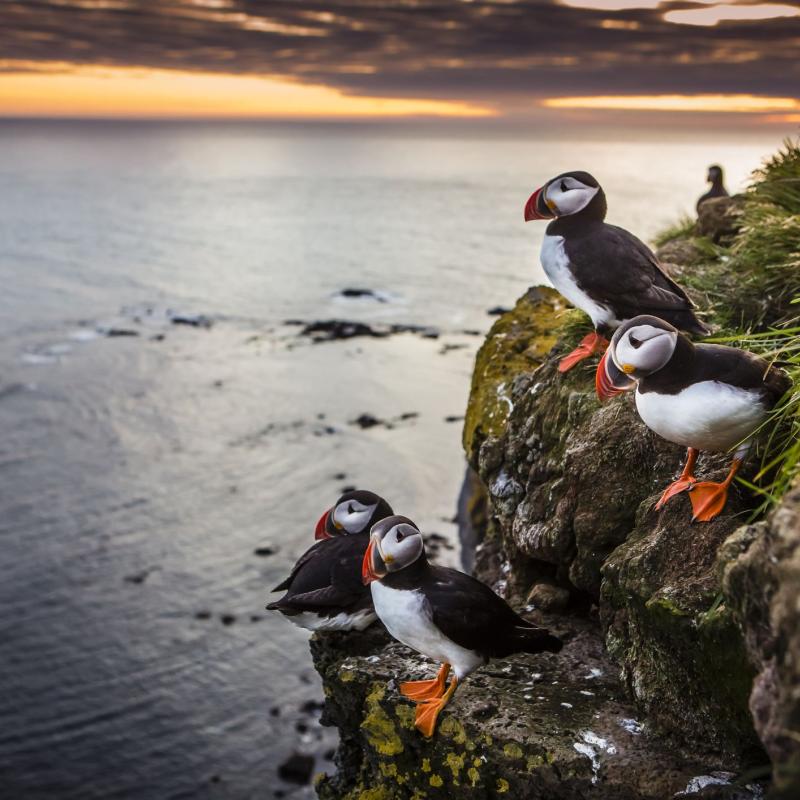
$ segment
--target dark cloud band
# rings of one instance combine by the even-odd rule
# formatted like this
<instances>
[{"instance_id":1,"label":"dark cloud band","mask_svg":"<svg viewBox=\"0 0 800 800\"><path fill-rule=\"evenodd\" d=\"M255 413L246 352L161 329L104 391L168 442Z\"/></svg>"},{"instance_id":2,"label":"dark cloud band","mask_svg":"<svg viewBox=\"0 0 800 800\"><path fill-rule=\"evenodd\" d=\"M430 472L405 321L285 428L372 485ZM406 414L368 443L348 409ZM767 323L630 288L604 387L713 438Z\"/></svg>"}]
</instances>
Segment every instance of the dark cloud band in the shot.
<instances>
[{"instance_id":1,"label":"dark cloud band","mask_svg":"<svg viewBox=\"0 0 800 800\"><path fill-rule=\"evenodd\" d=\"M569 94L737 93L794 96L800 83L800 59L795 58L800 37L800 18L728 23L710 27L678 25L663 20L664 10L697 7L687 2L666 2L657 10L643 9L613 12L567 7L550 0L521 0L517 2L462 2L458 0L401 0L385 3L350 0L322 2L222 0L33 0L0 3L0 28L3 32L3 59L31 62L61 61L73 64L98 64L283 76L363 94L486 100Z\"/></svg>"}]
</instances>

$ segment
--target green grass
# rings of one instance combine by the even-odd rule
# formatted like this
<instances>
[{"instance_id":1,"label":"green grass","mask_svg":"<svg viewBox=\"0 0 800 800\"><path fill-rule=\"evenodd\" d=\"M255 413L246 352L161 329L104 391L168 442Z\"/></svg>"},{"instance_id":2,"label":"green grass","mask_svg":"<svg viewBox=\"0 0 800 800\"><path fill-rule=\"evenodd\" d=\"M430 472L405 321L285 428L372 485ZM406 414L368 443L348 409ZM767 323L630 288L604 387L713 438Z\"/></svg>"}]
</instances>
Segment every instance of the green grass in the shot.
<instances>
[{"instance_id":1,"label":"green grass","mask_svg":"<svg viewBox=\"0 0 800 800\"><path fill-rule=\"evenodd\" d=\"M761 516L780 500L783 495L800 477L800 318L795 318L781 326L757 333L738 333L723 337L714 337L713 341L739 347L758 354L785 370L792 381L792 387L772 411L759 432L763 441L763 453L760 467L752 482L739 478L741 482L761 497L762 501L753 517ZM795 298L794 304L800 303L800 298Z\"/></svg>"},{"instance_id":2,"label":"green grass","mask_svg":"<svg viewBox=\"0 0 800 800\"><path fill-rule=\"evenodd\" d=\"M695 228L695 220L684 214L675 224L656 235L654 243L657 247L661 247L667 243L676 239L682 239L690 237L694 234Z\"/></svg>"},{"instance_id":3,"label":"green grass","mask_svg":"<svg viewBox=\"0 0 800 800\"><path fill-rule=\"evenodd\" d=\"M695 235L691 221L685 218L656 239L658 245L683 237L688 240L704 258L693 275L688 273L682 280L702 297L699 311L714 323L716 331L711 341L725 343L754 352L786 369L794 386L771 413L762 430L762 461L753 482L741 481L763 498L757 515L764 513L800 478L800 141L786 140L780 150L755 172L745 196L741 229L730 247L720 247Z\"/></svg>"},{"instance_id":4,"label":"green grass","mask_svg":"<svg viewBox=\"0 0 800 800\"><path fill-rule=\"evenodd\" d=\"M785 324L798 310L792 307L792 300L800 294L800 143L787 140L779 152L754 173L754 180L747 194L742 220L742 228L731 249L730 268L742 277L741 296L746 301L743 307L753 329L779 324Z\"/></svg>"}]
</instances>

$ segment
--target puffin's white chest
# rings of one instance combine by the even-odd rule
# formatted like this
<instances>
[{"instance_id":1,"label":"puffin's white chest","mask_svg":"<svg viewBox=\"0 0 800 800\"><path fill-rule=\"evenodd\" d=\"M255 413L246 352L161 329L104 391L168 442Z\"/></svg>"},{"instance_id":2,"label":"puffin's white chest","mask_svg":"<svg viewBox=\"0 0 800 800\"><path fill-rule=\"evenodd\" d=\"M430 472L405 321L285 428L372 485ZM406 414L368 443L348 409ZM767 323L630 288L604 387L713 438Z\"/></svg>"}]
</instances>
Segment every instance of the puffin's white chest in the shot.
<instances>
[{"instance_id":1,"label":"puffin's white chest","mask_svg":"<svg viewBox=\"0 0 800 800\"><path fill-rule=\"evenodd\" d=\"M605 325L615 329L622 322L615 319L614 315L609 308L600 304L587 295L577 284L569 267L569 259L564 248L564 237L558 236L545 235L541 250L540 257L544 271L556 290L573 305L582 310L590 316L595 326Z\"/></svg>"},{"instance_id":2,"label":"puffin's white chest","mask_svg":"<svg viewBox=\"0 0 800 800\"><path fill-rule=\"evenodd\" d=\"M425 597L421 591L396 589L385 586L378 580L371 584L373 601L376 613L392 636L407 646L436 661L451 664L459 680L484 663L484 659L476 653L460 646L442 634L440 630L433 624L431 612Z\"/></svg>"},{"instance_id":3,"label":"puffin's white chest","mask_svg":"<svg viewBox=\"0 0 800 800\"><path fill-rule=\"evenodd\" d=\"M753 433L763 420L766 412L757 391L740 389L717 381L704 381L692 385L676 394L670 395L653 392L642 393L637 389L636 404L639 415L648 427L667 440L688 447L711 451L726 452Z\"/></svg>"}]
</instances>

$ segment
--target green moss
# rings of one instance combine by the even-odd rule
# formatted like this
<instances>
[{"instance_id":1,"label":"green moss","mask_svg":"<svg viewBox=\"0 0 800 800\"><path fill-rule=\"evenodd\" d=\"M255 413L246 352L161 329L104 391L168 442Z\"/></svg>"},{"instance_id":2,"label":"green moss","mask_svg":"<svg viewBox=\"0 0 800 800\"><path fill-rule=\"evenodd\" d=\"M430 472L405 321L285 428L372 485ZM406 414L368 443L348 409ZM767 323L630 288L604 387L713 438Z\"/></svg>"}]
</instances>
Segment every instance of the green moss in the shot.
<instances>
[{"instance_id":1,"label":"green moss","mask_svg":"<svg viewBox=\"0 0 800 800\"><path fill-rule=\"evenodd\" d=\"M498 778L496 782L496 793L501 794L508 792L509 788L509 784L508 781L502 778Z\"/></svg>"},{"instance_id":2,"label":"green moss","mask_svg":"<svg viewBox=\"0 0 800 800\"><path fill-rule=\"evenodd\" d=\"M457 754L451 751L447 753L445 760L445 764L451 770L453 777L453 782L457 785L460 773L464 769L465 761L465 754Z\"/></svg>"},{"instance_id":3,"label":"green moss","mask_svg":"<svg viewBox=\"0 0 800 800\"><path fill-rule=\"evenodd\" d=\"M444 782L441 776L434 774L430 776L429 781L430 785L436 788L439 788L443 786Z\"/></svg>"},{"instance_id":4,"label":"green moss","mask_svg":"<svg viewBox=\"0 0 800 800\"><path fill-rule=\"evenodd\" d=\"M360 727L364 732L368 742L380 755L393 756L403 752L404 746L394 723L380 704L385 694L385 688L383 684L377 682L367 696L365 706L365 715Z\"/></svg>"},{"instance_id":5,"label":"green moss","mask_svg":"<svg viewBox=\"0 0 800 800\"><path fill-rule=\"evenodd\" d=\"M456 717L448 716L439 724L439 734L451 739L457 744L464 744L467 739L466 732L462 723Z\"/></svg>"},{"instance_id":6,"label":"green moss","mask_svg":"<svg viewBox=\"0 0 800 800\"><path fill-rule=\"evenodd\" d=\"M505 755L510 758L516 759L520 759L524 756L522 749L518 744L514 743L507 743L503 749Z\"/></svg>"},{"instance_id":7,"label":"green moss","mask_svg":"<svg viewBox=\"0 0 800 800\"><path fill-rule=\"evenodd\" d=\"M530 372L540 365L557 340L558 329L566 309L565 303L554 289L543 287L534 287L518 300L513 310L501 316L494 324L477 355L463 431L463 446L469 458L473 458L485 437L500 435L504 429L511 406L509 395L512 379L521 372Z\"/></svg>"}]
</instances>

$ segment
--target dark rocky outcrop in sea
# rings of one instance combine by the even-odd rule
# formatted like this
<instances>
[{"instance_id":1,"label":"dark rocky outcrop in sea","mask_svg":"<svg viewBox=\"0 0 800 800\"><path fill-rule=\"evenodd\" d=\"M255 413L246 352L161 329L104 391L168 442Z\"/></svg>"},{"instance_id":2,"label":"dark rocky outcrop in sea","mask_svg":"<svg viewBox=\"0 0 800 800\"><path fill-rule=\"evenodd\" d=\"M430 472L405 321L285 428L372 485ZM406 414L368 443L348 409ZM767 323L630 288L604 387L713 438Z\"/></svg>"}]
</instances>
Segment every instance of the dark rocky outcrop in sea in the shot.
<instances>
[{"instance_id":1,"label":"dark rocky outcrop in sea","mask_svg":"<svg viewBox=\"0 0 800 800\"><path fill-rule=\"evenodd\" d=\"M535 287L496 321L477 356L463 437L469 469L459 504L459 519L467 532L465 564L536 622L546 625L566 641L561 655L518 656L485 667L466 680L443 715L436 738L426 741L413 728L413 705L398 694L397 681L431 675L435 667L388 638L377 625L369 635L316 635L311 650L327 696L323 722L339 727L342 741L336 756L337 772L316 784L320 798L355 800L500 797L551 800L587 798L760 798L772 770L772 797L800 797L800 486L789 492L765 520L746 524L756 499L737 487L725 511L709 525L692 524L688 497L676 496L660 514L652 509L662 490L681 469L683 449L659 439L640 422L630 396L600 405L594 394L594 360L561 376L556 362L585 332L578 317L552 289ZM677 262L676 273L693 268L690 289L703 307L703 268L693 263L697 243L687 236L664 249L663 260ZM725 239L738 199L714 200L721 228L704 232L710 239ZM728 458L703 455L697 473L713 481L723 478ZM738 289L715 274L706 277L718 297L730 290L730 305L739 305Z\"/></svg>"}]
</instances>

